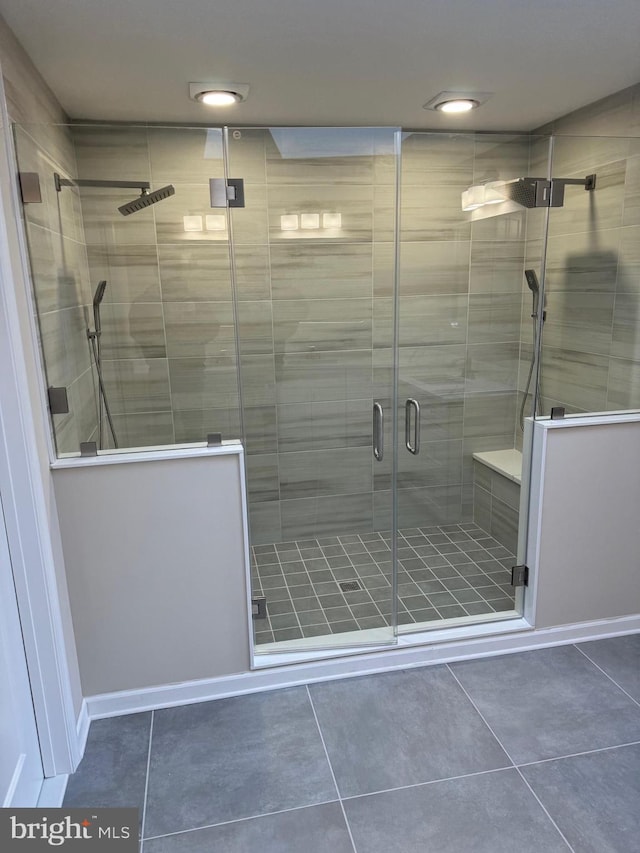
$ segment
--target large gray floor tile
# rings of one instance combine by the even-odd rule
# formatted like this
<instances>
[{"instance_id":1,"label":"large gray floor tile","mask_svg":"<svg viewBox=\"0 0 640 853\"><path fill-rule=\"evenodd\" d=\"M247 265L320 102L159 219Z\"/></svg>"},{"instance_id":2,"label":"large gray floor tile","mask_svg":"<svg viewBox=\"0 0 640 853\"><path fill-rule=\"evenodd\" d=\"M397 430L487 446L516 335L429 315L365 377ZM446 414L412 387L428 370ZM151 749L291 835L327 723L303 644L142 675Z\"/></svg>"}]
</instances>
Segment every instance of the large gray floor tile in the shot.
<instances>
[{"instance_id":1,"label":"large gray floor tile","mask_svg":"<svg viewBox=\"0 0 640 853\"><path fill-rule=\"evenodd\" d=\"M339 803L329 803L257 818L252 818L215 827L177 834L145 842L144 853L200 853L218 851L222 853L251 853L255 851L266 853L353 853L353 848Z\"/></svg>"},{"instance_id":2,"label":"large gray floor tile","mask_svg":"<svg viewBox=\"0 0 640 853\"><path fill-rule=\"evenodd\" d=\"M630 853L640 850L640 746L635 745L557 760L522 768L523 774L577 853Z\"/></svg>"},{"instance_id":3,"label":"large gray floor tile","mask_svg":"<svg viewBox=\"0 0 640 853\"><path fill-rule=\"evenodd\" d=\"M356 847L362 853L478 853L566 853L568 848L515 769L460 779L444 781L345 801L345 809Z\"/></svg>"},{"instance_id":4,"label":"large gray floor tile","mask_svg":"<svg viewBox=\"0 0 640 853\"><path fill-rule=\"evenodd\" d=\"M445 667L428 668L375 675L311 686L310 691L341 795L350 796L474 772L508 766L510 762L504 752Z\"/></svg>"},{"instance_id":5,"label":"large gray floor tile","mask_svg":"<svg viewBox=\"0 0 640 853\"><path fill-rule=\"evenodd\" d=\"M626 636L617 637L578 644L578 648L599 666L615 681L635 699L640 702L640 633Z\"/></svg>"},{"instance_id":6,"label":"large gray floor tile","mask_svg":"<svg viewBox=\"0 0 640 853\"><path fill-rule=\"evenodd\" d=\"M305 687L293 688L162 710L155 714L149 778L145 836L159 835L336 799L336 792Z\"/></svg>"},{"instance_id":7,"label":"large gray floor tile","mask_svg":"<svg viewBox=\"0 0 640 853\"><path fill-rule=\"evenodd\" d=\"M143 807L151 722L151 712L142 713L94 721L91 725L84 756L77 771L70 776L63 804L68 807L138 807L141 820Z\"/></svg>"},{"instance_id":8,"label":"large gray floor tile","mask_svg":"<svg viewBox=\"0 0 640 853\"><path fill-rule=\"evenodd\" d=\"M563 646L528 652L451 664L451 668L516 764L535 761L640 740L640 708L619 689L573 646Z\"/></svg>"}]
</instances>

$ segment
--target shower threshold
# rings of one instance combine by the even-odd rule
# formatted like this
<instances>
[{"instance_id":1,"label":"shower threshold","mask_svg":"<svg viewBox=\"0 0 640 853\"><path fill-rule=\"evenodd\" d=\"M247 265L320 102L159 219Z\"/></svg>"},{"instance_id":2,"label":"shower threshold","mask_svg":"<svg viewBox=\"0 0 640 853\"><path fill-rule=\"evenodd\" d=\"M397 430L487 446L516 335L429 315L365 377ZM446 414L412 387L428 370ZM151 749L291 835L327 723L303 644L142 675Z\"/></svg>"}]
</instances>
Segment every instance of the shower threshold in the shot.
<instances>
[{"instance_id":1,"label":"shower threshold","mask_svg":"<svg viewBox=\"0 0 640 853\"><path fill-rule=\"evenodd\" d=\"M343 535L256 546L252 550L252 587L254 596L265 596L267 603L267 617L255 621L255 648L258 653L276 651L280 645L301 650L313 644L316 649L326 637L328 649L344 642L371 644L387 641L391 610L391 538L388 532ZM510 584L510 571L516 556L474 523L401 529L398 536L398 624L400 634L517 617L513 589Z\"/></svg>"}]
</instances>

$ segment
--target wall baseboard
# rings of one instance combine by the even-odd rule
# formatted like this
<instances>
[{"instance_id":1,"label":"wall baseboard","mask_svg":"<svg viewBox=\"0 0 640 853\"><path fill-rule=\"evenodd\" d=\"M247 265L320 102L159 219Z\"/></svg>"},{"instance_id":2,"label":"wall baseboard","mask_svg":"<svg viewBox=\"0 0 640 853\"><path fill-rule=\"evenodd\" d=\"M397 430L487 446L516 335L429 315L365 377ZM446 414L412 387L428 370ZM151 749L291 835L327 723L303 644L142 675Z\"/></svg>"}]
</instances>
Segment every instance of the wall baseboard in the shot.
<instances>
[{"instance_id":1,"label":"wall baseboard","mask_svg":"<svg viewBox=\"0 0 640 853\"><path fill-rule=\"evenodd\" d=\"M38 808L57 808L61 807L63 802L69 777L67 774L60 774L53 777L45 778L41 790L37 805Z\"/></svg>"},{"instance_id":2,"label":"wall baseboard","mask_svg":"<svg viewBox=\"0 0 640 853\"><path fill-rule=\"evenodd\" d=\"M397 669L417 667L518 652L553 646L606 638L640 631L640 614L631 616L536 630L530 630L466 640L400 648L313 662L275 667L214 678L89 696L84 700L89 720L134 713L311 683L352 677Z\"/></svg>"},{"instance_id":3,"label":"wall baseboard","mask_svg":"<svg viewBox=\"0 0 640 853\"><path fill-rule=\"evenodd\" d=\"M78 756L83 757L89 732L89 728L91 720L87 700L83 699L80 711L78 715L76 726L77 736L77 744Z\"/></svg>"}]
</instances>

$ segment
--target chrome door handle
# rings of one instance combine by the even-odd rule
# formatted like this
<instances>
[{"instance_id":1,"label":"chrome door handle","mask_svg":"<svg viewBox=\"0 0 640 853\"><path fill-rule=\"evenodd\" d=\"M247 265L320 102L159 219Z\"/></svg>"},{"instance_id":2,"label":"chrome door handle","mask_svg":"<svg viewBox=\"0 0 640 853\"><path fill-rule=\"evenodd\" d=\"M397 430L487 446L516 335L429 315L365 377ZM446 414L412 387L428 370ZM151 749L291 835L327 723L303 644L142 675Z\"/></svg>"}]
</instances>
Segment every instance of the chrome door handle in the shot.
<instances>
[{"instance_id":1,"label":"chrome door handle","mask_svg":"<svg viewBox=\"0 0 640 853\"><path fill-rule=\"evenodd\" d=\"M384 419L383 408L381 404L377 402L373 404L373 452L374 456L377 461L382 461L384 450Z\"/></svg>"},{"instance_id":2,"label":"chrome door handle","mask_svg":"<svg viewBox=\"0 0 640 853\"><path fill-rule=\"evenodd\" d=\"M408 451L415 455L419 454L420 446L420 405L415 399L409 398L405 404L405 445ZM414 422L414 434L413 445L411 442L411 409L413 408L415 413Z\"/></svg>"}]
</instances>

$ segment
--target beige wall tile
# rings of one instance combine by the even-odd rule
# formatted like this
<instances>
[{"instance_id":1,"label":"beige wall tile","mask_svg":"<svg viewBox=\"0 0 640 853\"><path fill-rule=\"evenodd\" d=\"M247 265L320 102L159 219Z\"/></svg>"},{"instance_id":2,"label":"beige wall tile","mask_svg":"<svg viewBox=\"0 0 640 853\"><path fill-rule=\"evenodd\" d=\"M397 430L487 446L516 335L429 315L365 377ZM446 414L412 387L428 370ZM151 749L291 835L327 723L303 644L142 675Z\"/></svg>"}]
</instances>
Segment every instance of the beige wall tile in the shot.
<instances>
[{"instance_id":1,"label":"beige wall tile","mask_svg":"<svg viewBox=\"0 0 640 853\"><path fill-rule=\"evenodd\" d=\"M370 299L311 299L309 300L279 300L273 304L273 330L275 352L282 353L372 349L372 307Z\"/></svg>"},{"instance_id":2,"label":"beige wall tile","mask_svg":"<svg viewBox=\"0 0 640 853\"><path fill-rule=\"evenodd\" d=\"M114 361L103 360L103 369L104 381L112 412L116 414L133 414L145 412L171 411L171 402L167 359L158 358L156 359L126 359Z\"/></svg>"},{"instance_id":3,"label":"beige wall tile","mask_svg":"<svg viewBox=\"0 0 640 853\"><path fill-rule=\"evenodd\" d=\"M104 297L105 303L114 302L160 302L160 290L157 247L153 245L134 245L122 247L117 246L111 248L100 245L86 247L92 284L106 278L108 284Z\"/></svg>"}]
</instances>

